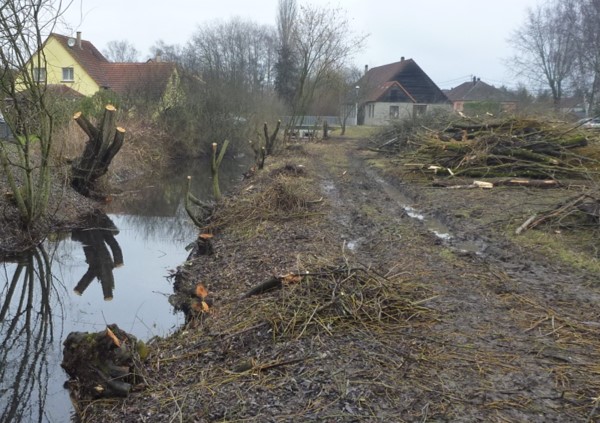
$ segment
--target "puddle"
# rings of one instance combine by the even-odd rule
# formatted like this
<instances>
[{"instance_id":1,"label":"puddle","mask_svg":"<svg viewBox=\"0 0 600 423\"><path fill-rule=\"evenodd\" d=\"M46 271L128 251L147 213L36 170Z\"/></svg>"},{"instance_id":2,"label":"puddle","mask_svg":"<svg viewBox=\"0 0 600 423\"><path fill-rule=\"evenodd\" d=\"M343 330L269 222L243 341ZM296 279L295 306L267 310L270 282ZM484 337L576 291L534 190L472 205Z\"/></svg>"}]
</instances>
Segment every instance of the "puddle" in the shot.
<instances>
[{"instance_id":1,"label":"puddle","mask_svg":"<svg viewBox=\"0 0 600 423\"><path fill-rule=\"evenodd\" d=\"M352 251L356 250L357 246L357 241L353 240L351 241L350 241L346 244L346 248Z\"/></svg>"},{"instance_id":2,"label":"puddle","mask_svg":"<svg viewBox=\"0 0 600 423\"><path fill-rule=\"evenodd\" d=\"M392 186L371 169L366 169L367 174L373 178L385 192L387 196L400 205L405 212L407 216L419 222L429 231L443 242L462 253L473 253L477 255L483 255L486 245L483 241L473 240L464 240L452 234L451 229L440 220L421 211L414 207L413 201L397 189Z\"/></svg>"},{"instance_id":3,"label":"puddle","mask_svg":"<svg viewBox=\"0 0 600 423\"><path fill-rule=\"evenodd\" d=\"M403 204L402 207L408 216L412 218L416 219L420 221L424 221L425 220L425 216L417 211L413 207L407 206Z\"/></svg>"}]
</instances>

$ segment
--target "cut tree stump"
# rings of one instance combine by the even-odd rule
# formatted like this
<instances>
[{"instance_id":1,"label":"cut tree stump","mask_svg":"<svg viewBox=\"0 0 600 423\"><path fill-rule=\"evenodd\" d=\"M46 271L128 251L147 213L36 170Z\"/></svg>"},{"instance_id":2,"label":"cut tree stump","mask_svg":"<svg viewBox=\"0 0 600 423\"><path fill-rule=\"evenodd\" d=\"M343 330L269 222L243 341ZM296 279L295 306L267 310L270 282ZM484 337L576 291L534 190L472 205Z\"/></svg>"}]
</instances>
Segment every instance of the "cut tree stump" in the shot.
<instances>
[{"instance_id":1,"label":"cut tree stump","mask_svg":"<svg viewBox=\"0 0 600 423\"><path fill-rule=\"evenodd\" d=\"M89 400L98 398L121 397L127 397L134 387L144 382L143 376L137 371L142 367L138 364L148 356L148 348L142 341L138 341L134 336L123 331L113 324L108 326L105 330L95 333L71 332L64 342L62 368L66 371L70 378L67 384L75 397L84 400Z\"/></svg>"},{"instance_id":2,"label":"cut tree stump","mask_svg":"<svg viewBox=\"0 0 600 423\"><path fill-rule=\"evenodd\" d=\"M87 134L88 138L84 151L79 159L75 160L72 166L72 185L74 189L83 195L90 196L94 191L94 187L97 180L107 173L109 165L122 146L124 141L125 131L122 127L116 127L115 123L117 110L114 106L110 105L105 106L104 116L97 129L80 111L76 113L73 118L84 132Z\"/></svg>"}]
</instances>

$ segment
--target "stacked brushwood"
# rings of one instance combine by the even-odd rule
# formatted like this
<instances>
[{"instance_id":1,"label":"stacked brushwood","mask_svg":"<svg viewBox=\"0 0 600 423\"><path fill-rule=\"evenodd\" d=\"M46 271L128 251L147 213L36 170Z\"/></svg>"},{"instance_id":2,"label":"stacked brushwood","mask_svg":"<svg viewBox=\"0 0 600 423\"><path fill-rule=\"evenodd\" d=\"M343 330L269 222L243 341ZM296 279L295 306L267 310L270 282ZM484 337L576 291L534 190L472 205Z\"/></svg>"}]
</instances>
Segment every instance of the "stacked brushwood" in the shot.
<instances>
[{"instance_id":1,"label":"stacked brushwood","mask_svg":"<svg viewBox=\"0 0 600 423\"><path fill-rule=\"evenodd\" d=\"M535 179L584 179L590 177L590 170L597 167L598 160L581 154L577 149L588 145L590 137L598 136L588 131L584 131L564 123L512 119L489 121L462 120L451 123L440 129L431 129L426 127L414 128L409 132L394 129L396 137L389 131L381 137L377 150L389 152L400 152L405 160L407 168L421 170L433 169L438 176L442 175L472 177L525 177Z\"/></svg>"}]
</instances>

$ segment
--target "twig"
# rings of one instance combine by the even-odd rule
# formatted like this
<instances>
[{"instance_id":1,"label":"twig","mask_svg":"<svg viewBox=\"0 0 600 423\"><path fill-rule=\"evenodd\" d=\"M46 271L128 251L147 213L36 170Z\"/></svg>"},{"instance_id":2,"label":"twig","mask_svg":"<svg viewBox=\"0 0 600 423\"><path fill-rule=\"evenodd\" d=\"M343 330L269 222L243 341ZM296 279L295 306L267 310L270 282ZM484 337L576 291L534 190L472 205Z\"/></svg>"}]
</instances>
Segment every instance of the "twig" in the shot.
<instances>
[{"instance_id":1,"label":"twig","mask_svg":"<svg viewBox=\"0 0 600 423\"><path fill-rule=\"evenodd\" d=\"M537 215L538 214L533 214L533 215L529 217L526 221L515 230L515 234L518 235L520 234L524 231L528 229L529 225L536 219Z\"/></svg>"}]
</instances>

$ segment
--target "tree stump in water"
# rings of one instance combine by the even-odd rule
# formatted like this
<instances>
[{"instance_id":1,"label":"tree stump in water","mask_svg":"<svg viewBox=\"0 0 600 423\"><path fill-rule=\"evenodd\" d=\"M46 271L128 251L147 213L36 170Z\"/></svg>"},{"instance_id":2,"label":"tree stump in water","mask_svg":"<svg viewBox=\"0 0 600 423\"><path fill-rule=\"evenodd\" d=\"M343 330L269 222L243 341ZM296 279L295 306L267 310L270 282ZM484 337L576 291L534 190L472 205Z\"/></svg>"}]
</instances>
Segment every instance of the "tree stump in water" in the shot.
<instances>
[{"instance_id":1,"label":"tree stump in water","mask_svg":"<svg viewBox=\"0 0 600 423\"><path fill-rule=\"evenodd\" d=\"M143 342L139 341L133 336L121 330L114 324L108 326L106 330L96 333L72 332L64 342L63 359L61 365L71 378L68 384L75 397L82 400L111 397L124 397L129 394L133 386L142 382L141 376L135 372L135 363L147 355L147 348Z\"/></svg>"},{"instance_id":2,"label":"tree stump in water","mask_svg":"<svg viewBox=\"0 0 600 423\"><path fill-rule=\"evenodd\" d=\"M116 108L111 105L106 105L103 119L98 129L80 112L76 113L73 118L89 138L86 144L84 151L79 159L75 161L72 167L72 185L76 191L88 197L93 190L95 182L102 176L107 173L109 165L122 146L124 141L125 129L115 126L116 114Z\"/></svg>"}]
</instances>

